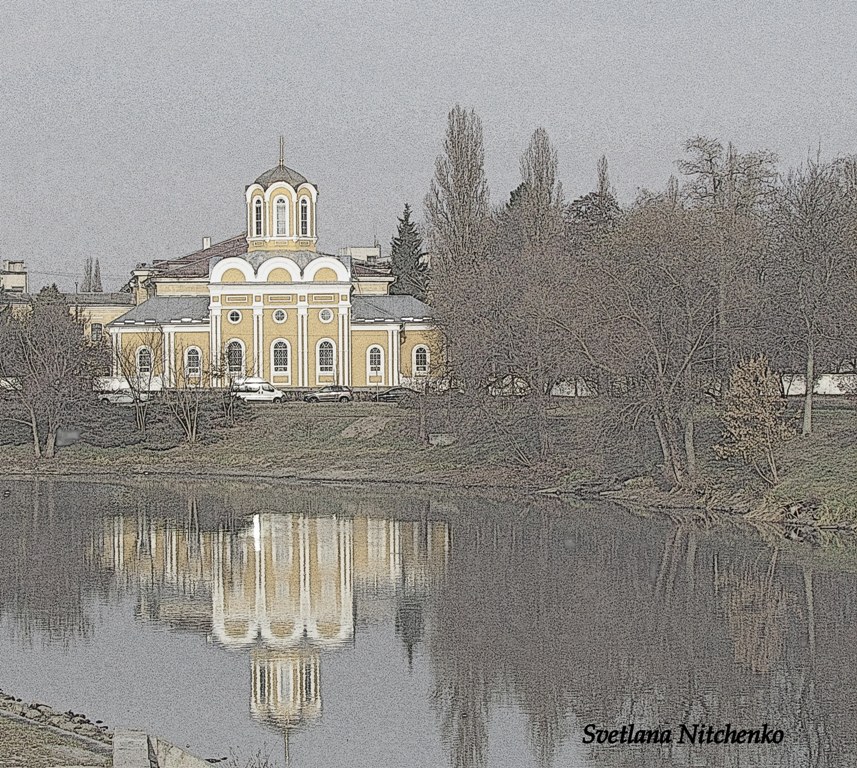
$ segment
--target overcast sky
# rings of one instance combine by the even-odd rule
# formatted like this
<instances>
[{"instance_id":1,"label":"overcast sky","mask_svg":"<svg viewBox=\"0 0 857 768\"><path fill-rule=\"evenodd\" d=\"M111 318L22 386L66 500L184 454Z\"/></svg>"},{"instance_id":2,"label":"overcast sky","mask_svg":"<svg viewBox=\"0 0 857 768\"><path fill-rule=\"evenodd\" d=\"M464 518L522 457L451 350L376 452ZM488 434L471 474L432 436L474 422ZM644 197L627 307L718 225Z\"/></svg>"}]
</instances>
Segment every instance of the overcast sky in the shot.
<instances>
[{"instance_id":1,"label":"overcast sky","mask_svg":"<svg viewBox=\"0 0 857 768\"><path fill-rule=\"evenodd\" d=\"M100 257L106 290L120 286L135 263L194 251L206 234L218 240L244 230L243 187L277 162L279 133L285 134L287 163L320 186L319 247L332 252L344 245L371 244L375 233L386 248L406 200L421 210L451 105L474 106L483 120L492 201L498 204L519 181L518 158L534 128L544 125L558 149L566 196L575 197L593 188L597 158L605 153L622 203L630 202L640 187L661 187L675 167L684 139L700 133L732 141L741 149L769 148L787 164L796 164L820 144L827 155L857 152L857 3L811 2L555 2L362 2L132 2L74 3L3 0L0 7L0 258L25 258L34 288L50 280L71 288L86 256Z\"/></svg>"}]
</instances>

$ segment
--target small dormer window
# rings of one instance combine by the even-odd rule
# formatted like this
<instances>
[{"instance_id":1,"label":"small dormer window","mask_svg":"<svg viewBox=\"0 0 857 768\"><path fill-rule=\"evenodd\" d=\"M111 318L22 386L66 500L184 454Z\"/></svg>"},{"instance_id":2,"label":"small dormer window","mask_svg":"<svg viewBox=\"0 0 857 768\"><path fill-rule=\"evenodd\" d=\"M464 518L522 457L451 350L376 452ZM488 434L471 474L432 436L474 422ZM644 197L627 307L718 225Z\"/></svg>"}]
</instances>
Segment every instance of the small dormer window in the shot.
<instances>
[{"instance_id":1,"label":"small dormer window","mask_svg":"<svg viewBox=\"0 0 857 768\"><path fill-rule=\"evenodd\" d=\"M277 237L284 237L288 235L288 203L285 197L279 197L275 203L275 215L276 227L275 232Z\"/></svg>"},{"instance_id":2,"label":"small dormer window","mask_svg":"<svg viewBox=\"0 0 857 768\"><path fill-rule=\"evenodd\" d=\"M257 198L254 205L254 235L257 237L261 237L263 232L263 223L262 202L261 198Z\"/></svg>"},{"instance_id":3,"label":"small dormer window","mask_svg":"<svg viewBox=\"0 0 857 768\"><path fill-rule=\"evenodd\" d=\"M309 206L307 198L302 198L300 205L300 228L301 236L305 237L309 236Z\"/></svg>"}]
</instances>

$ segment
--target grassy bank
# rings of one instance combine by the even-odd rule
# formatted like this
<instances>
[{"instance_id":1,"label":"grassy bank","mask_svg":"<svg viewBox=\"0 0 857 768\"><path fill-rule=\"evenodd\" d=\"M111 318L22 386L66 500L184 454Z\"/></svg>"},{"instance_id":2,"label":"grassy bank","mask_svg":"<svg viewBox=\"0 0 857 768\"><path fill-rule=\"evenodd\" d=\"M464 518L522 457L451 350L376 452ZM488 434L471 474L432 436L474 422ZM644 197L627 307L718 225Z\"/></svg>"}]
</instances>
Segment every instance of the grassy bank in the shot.
<instances>
[{"instance_id":1,"label":"grassy bank","mask_svg":"<svg viewBox=\"0 0 857 768\"><path fill-rule=\"evenodd\" d=\"M431 446L418 439L417 413L389 404L359 402L347 404L303 404L263 405L252 408L247 419L231 427L219 428L198 445L189 446L155 426L145 440L104 446L103 435L84 429L77 443L60 449L55 459L34 461L30 447L25 441L0 446L0 460L8 471L23 473L157 473L446 484L464 486L538 487L577 478L593 479L600 470L592 449L577 432L590 427L594 412L584 413L584 421L558 417L556 423L557 439L581 447L563 451L560 460L537 466L524 466L511 460L502 442L476 434L460 435L451 446ZM115 418L116 406L109 418Z\"/></svg>"},{"instance_id":2,"label":"grassy bank","mask_svg":"<svg viewBox=\"0 0 857 768\"><path fill-rule=\"evenodd\" d=\"M82 429L79 442L61 449L55 459L35 461L25 439L9 440L0 447L0 460L8 473L103 474L175 473L184 475L379 482L529 489L547 488L590 493L620 488L630 479L657 476L659 455L654 437L644 426L612 425L605 403L593 400L584 402L560 401L549 415L551 454L547 461L524 464L510 447L509 436L474 419L466 411L430 414L428 432L456 434L453 445L427 445L418 438L418 414L412 409L374 403L261 405L250 409L236 425L209 431L199 445L190 446L158 419L145 439L133 432L131 410L107 405L100 423ZM703 414L697 433L701 497L740 511L790 509L811 510L819 524L847 526L857 523L857 405L844 399L821 399L815 413L815 434L809 438L796 438L781 447L781 484L770 490L744 466L718 460L710 446L717 440L718 426L713 413ZM652 485L632 480L644 501ZM792 415L797 417L800 403L794 402Z\"/></svg>"}]
</instances>

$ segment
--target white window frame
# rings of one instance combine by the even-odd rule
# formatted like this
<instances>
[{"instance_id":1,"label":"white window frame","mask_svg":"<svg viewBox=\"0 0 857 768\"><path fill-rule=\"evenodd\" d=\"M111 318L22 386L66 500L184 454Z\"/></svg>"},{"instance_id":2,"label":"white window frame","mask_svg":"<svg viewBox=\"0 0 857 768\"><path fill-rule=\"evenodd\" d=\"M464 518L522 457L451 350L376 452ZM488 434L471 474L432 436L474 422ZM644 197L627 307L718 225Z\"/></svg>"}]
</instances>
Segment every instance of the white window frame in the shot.
<instances>
[{"instance_id":1,"label":"white window frame","mask_svg":"<svg viewBox=\"0 0 857 768\"><path fill-rule=\"evenodd\" d=\"M274 236L278 238L288 238L289 234L289 201L287 197L280 195L275 198L274 203ZM280 231L280 226L281 222L284 224L282 234Z\"/></svg>"},{"instance_id":2,"label":"white window frame","mask_svg":"<svg viewBox=\"0 0 857 768\"><path fill-rule=\"evenodd\" d=\"M421 376L428 376L430 369L431 356L428 346L424 344L418 344L414 346L412 353L412 372L414 377ZM417 351L424 348L426 357L426 364L424 370L420 371L417 362Z\"/></svg>"},{"instance_id":3,"label":"white window frame","mask_svg":"<svg viewBox=\"0 0 857 768\"><path fill-rule=\"evenodd\" d=\"M279 338L272 341L270 349L271 377L277 376L290 378L291 370L291 345L287 339ZM277 344L284 344L286 348L286 366L285 370L277 370L275 363L275 349Z\"/></svg>"},{"instance_id":4,"label":"white window frame","mask_svg":"<svg viewBox=\"0 0 857 768\"><path fill-rule=\"evenodd\" d=\"M244 376L246 373L246 367L247 363L246 356L246 350L244 342L239 339L233 338L228 340L225 347L226 365L226 369L227 377ZM241 351L241 369L236 371L232 370L231 362L229 354L229 349L232 344L238 344Z\"/></svg>"},{"instance_id":5,"label":"white window frame","mask_svg":"<svg viewBox=\"0 0 857 768\"><path fill-rule=\"evenodd\" d=\"M253 237L264 237L264 204L261 197L256 197L253 206Z\"/></svg>"},{"instance_id":6,"label":"white window frame","mask_svg":"<svg viewBox=\"0 0 857 768\"><path fill-rule=\"evenodd\" d=\"M137 348L135 359L135 365L137 376L142 377L143 375L152 376L154 371L154 355L152 349L148 346L142 345ZM149 365L148 370L142 370L140 363L140 357L143 352L149 353Z\"/></svg>"},{"instance_id":7,"label":"white window frame","mask_svg":"<svg viewBox=\"0 0 857 768\"><path fill-rule=\"evenodd\" d=\"M240 323L243 317L242 312L236 309L230 309L227 313L227 321L231 324L236 325ZM233 313L237 315L237 319L233 320L232 317Z\"/></svg>"},{"instance_id":8,"label":"white window frame","mask_svg":"<svg viewBox=\"0 0 857 768\"><path fill-rule=\"evenodd\" d=\"M328 308L322 308L319 312L318 317L320 322L327 324L332 322L334 318L334 313L332 309ZM325 314L327 315L327 319L325 319Z\"/></svg>"},{"instance_id":9,"label":"white window frame","mask_svg":"<svg viewBox=\"0 0 857 768\"><path fill-rule=\"evenodd\" d=\"M304 196L300 198L299 207L299 211L300 237L310 237L310 202L308 197Z\"/></svg>"},{"instance_id":10,"label":"white window frame","mask_svg":"<svg viewBox=\"0 0 857 768\"><path fill-rule=\"evenodd\" d=\"M322 376L335 376L336 370L336 344L333 339L327 338L323 338L318 341L316 345L316 377L317 379ZM332 352L331 357L332 365L330 370L322 370L320 353L321 345L328 342L332 348Z\"/></svg>"},{"instance_id":11,"label":"white window frame","mask_svg":"<svg viewBox=\"0 0 857 768\"><path fill-rule=\"evenodd\" d=\"M282 324L286 322L288 318L288 314L286 310L281 308L276 308L272 313L272 321L278 324ZM277 320L277 314L282 312L282 318Z\"/></svg>"},{"instance_id":12,"label":"white window frame","mask_svg":"<svg viewBox=\"0 0 857 768\"><path fill-rule=\"evenodd\" d=\"M95 343L100 342L104 337L104 324L102 323L94 322L90 324L90 339ZM98 329L98 334L96 338L95 330Z\"/></svg>"},{"instance_id":13,"label":"white window frame","mask_svg":"<svg viewBox=\"0 0 857 768\"><path fill-rule=\"evenodd\" d=\"M383 384L384 376L385 351L379 344L373 344L366 350L366 368L367 384L370 384L369 377L380 377ZM378 368L374 369L371 364L372 354L374 350L378 351L380 358L380 362ZM370 382L376 384L380 382Z\"/></svg>"},{"instance_id":14,"label":"white window frame","mask_svg":"<svg viewBox=\"0 0 857 768\"><path fill-rule=\"evenodd\" d=\"M184 352L183 368L185 377L188 379L194 378L198 379L201 378L202 372L202 352L200 348L196 346L192 346L187 348ZM195 372L191 371L189 363L189 357L192 352L195 352L198 356L199 363Z\"/></svg>"}]
</instances>

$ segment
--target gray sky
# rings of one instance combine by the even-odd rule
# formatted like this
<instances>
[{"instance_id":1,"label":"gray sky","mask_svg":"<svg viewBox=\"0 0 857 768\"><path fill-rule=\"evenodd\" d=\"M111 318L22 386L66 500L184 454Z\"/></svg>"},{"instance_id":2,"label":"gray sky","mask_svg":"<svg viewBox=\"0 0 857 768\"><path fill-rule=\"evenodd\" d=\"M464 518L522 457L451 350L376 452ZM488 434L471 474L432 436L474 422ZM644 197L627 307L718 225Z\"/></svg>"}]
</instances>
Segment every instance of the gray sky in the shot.
<instances>
[{"instance_id":1,"label":"gray sky","mask_svg":"<svg viewBox=\"0 0 857 768\"><path fill-rule=\"evenodd\" d=\"M606 153L621 202L630 202L638 188L663 186L687 137L701 133L733 141L741 149L769 148L794 165L820 144L827 155L857 152L857 3L500 2L496 0L365 2L132 2L74 3L3 0L0 15L0 258L24 257L30 266L34 288L52 280L70 288L87 254L101 258L105 289L117 288L137 261L178 256L198 248L204 234L218 240L244 230L243 187L277 161L279 133L286 135L287 162L320 186L320 248L331 251L348 244L370 244L375 232L386 247L405 200L420 214L450 107L456 102L475 107L484 122L488 175L495 204L518 182L518 158L535 126L544 125L559 150L561 175L568 198L594 187L596 158Z\"/></svg>"}]
</instances>

